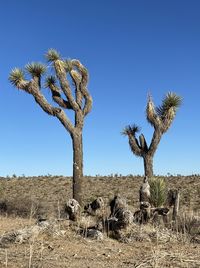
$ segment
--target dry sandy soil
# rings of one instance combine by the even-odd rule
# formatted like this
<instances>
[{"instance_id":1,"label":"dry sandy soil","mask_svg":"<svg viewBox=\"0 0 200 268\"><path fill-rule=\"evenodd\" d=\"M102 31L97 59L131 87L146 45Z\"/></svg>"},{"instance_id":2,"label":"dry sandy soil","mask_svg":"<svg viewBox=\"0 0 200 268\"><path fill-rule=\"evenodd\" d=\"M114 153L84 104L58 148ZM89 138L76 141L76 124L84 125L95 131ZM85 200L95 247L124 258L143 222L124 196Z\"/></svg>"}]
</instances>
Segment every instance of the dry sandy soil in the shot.
<instances>
[{"instance_id":1,"label":"dry sandy soil","mask_svg":"<svg viewBox=\"0 0 200 268\"><path fill-rule=\"evenodd\" d=\"M200 267L200 239L195 241L185 232L179 233L147 225L141 227L135 224L129 232L133 238L131 241L120 242L104 234L104 239L100 241L92 240L81 236L78 232L78 228L68 220L62 220L59 225L60 233L43 232L35 238L23 243L10 243L0 247L0 267L33 267L37 268L70 267L169 267ZM32 178L0 178L0 201L7 204L7 214L2 212L0 219L0 235L6 234L35 224L35 217L40 210L49 218L58 218L65 202L71 197L71 189L72 183L70 178L58 177L36 177ZM92 178L86 177L83 184L84 198L84 204L92 200L97 197L102 196L107 203L116 194L118 193L127 198L130 209L134 212L138 207L138 191L142 181L142 177L129 177L111 178L107 177L97 178ZM166 180L169 188L176 188L180 189L181 195L181 213L184 212L198 216L200 209L200 176L191 176L189 177L167 177ZM24 214L24 218L19 216Z\"/></svg>"}]
</instances>

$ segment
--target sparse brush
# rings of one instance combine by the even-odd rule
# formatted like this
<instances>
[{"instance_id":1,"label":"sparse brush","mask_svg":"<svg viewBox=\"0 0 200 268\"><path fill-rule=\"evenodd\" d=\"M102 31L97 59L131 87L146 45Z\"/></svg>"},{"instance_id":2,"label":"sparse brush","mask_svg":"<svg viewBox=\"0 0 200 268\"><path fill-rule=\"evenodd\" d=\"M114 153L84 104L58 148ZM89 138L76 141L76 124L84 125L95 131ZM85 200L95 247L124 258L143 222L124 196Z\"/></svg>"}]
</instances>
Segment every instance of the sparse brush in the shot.
<instances>
[{"instance_id":1,"label":"sparse brush","mask_svg":"<svg viewBox=\"0 0 200 268\"><path fill-rule=\"evenodd\" d=\"M163 206L167 198L167 189L165 181L163 178L151 178L148 180L150 187L150 203L155 207L159 207Z\"/></svg>"},{"instance_id":2,"label":"sparse brush","mask_svg":"<svg viewBox=\"0 0 200 268\"><path fill-rule=\"evenodd\" d=\"M177 221L175 226L174 227L177 231L181 233L186 234L186 233L194 237L198 235L199 235L200 231L200 218L197 213L197 215L193 214L195 213L188 212L187 213L183 213L178 217L178 221Z\"/></svg>"}]
</instances>

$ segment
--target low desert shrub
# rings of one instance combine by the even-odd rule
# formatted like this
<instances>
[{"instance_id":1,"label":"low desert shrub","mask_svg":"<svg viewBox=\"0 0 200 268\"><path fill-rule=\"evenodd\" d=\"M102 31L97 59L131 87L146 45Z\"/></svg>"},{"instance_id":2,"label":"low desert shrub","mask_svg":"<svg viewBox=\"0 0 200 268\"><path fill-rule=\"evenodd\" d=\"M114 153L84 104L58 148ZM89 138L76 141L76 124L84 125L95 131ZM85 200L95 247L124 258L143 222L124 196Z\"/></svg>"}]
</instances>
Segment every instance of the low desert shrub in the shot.
<instances>
[{"instance_id":1,"label":"low desert shrub","mask_svg":"<svg viewBox=\"0 0 200 268\"><path fill-rule=\"evenodd\" d=\"M0 200L0 214L6 214L7 208L7 204L6 200Z\"/></svg>"},{"instance_id":2,"label":"low desert shrub","mask_svg":"<svg viewBox=\"0 0 200 268\"><path fill-rule=\"evenodd\" d=\"M0 200L0 214L10 216L17 216L25 218L36 218L41 209L41 205L40 202L34 201L28 198L17 198L17 200L15 199L11 200L3 199L5 200Z\"/></svg>"},{"instance_id":3,"label":"low desert shrub","mask_svg":"<svg viewBox=\"0 0 200 268\"><path fill-rule=\"evenodd\" d=\"M182 233L186 233L192 236L199 235L200 235L200 217L192 213L181 213L183 214L179 215L178 219L174 227L175 230Z\"/></svg>"}]
</instances>

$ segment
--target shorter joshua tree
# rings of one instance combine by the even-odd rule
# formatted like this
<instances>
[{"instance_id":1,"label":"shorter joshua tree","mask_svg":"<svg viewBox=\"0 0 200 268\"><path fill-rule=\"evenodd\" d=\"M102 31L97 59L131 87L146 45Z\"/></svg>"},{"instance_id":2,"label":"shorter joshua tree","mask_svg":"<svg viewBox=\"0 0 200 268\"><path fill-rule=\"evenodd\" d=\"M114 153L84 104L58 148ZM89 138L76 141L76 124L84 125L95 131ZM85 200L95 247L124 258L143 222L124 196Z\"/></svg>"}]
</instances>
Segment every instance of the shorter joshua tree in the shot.
<instances>
[{"instance_id":1,"label":"shorter joshua tree","mask_svg":"<svg viewBox=\"0 0 200 268\"><path fill-rule=\"evenodd\" d=\"M47 71L46 66L40 63L30 63L25 66L25 73L23 70L16 68L10 73L9 79L14 86L32 95L35 100L46 113L57 118L69 133L72 139L73 149L73 198L76 199L80 204L82 195L81 188L83 173L83 156L82 133L85 116L91 111L92 105L92 98L89 93L87 88L88 78L88 70L81 64L79 60L68 60L62 59L56 50L50 49L46 55L47 60L52 65L55 75L51 75L45 76L45 82L44 87L49 88L51 92L53 101L58 105L56 106L49 103L42 92L43 81L42 79ZM64 110L72 110L74 113L74 122L71 122ZM25 77L26 73L30 76L29 80Z\"/></svg>"},{"instance_id":2,"label":"shorter joshua tree","mask_svg":"<svg viewBox=\"0 0 200 268\"><path fill-rule=\"evenodd\" d=\"M148 122L153 126L154 130L153 136L150 145L148 146L145 138L143 134L139 135L139 141L136 136L136 133L140 131L140 128L136 125L129 125L123 130L122 134L127 135L129 139L129 144L132 151L136 156L143 158L145 175L149 178L153 177L153 158L156 151L159 143L163 134L170 128L172 122L175 117L178 108L181 104L181 97L175 94L176 93L168 92L159 107L155 107L151 96L148 96L148 98L146 110L146 114Z\"/></svg>"}]
</instances>

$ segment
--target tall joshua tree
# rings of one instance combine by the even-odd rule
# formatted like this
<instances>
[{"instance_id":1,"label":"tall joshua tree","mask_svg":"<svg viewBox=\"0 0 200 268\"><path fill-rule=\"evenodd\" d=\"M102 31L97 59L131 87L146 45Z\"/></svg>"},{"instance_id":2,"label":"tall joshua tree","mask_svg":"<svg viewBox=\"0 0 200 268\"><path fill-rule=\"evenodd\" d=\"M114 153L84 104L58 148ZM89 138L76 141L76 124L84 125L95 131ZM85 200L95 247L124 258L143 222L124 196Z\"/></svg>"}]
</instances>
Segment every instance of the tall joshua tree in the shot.
<instances>
[{"instance_id":1,"label":"tall joshua tree","mask_svg":"<svg viewBox=\"0 0 200 268\"><path fill-rule=\"evenodd\" d=\"M153 177L153 158L163 134L169 129L175 117L178 108L181 104L181 97L175 94L176 93L168 92L164 98L161 105L157 107L155 107L151 96L148 96L146 111L146 116L149 123L153 126L154 130L153 136L150 145L148 146L145 138L142 133L139 137L139 141L136 135L141 129L136 125L129 125L123 130L122 134L127 135L129 139L129 144L132 151L136 156L143 158L145 175L149 178Z\"/></svg>"},{"instance_id":2,"label":"tall joshua tree","mask_svg":"<svg viewBox=\"0 0 200 268\"><path fill-rule=\"evenodd\" d=\"M73 149L73 196L77 201L81 203L82 192L81 191L81 186L83 174L83 153L82 134L85 116L91 111L92 105L92 98L89 93L87 88L88 78L88 70L82 65L80 61L75 59L71 60L64 60L57 51L51 48L46 55L47 60L52 65L55 75L46 75L47 69L45 65L40 63L30 63L26 65L24 70L17 68L13 69L10 74L9 79L12 84L19 89L23 90L33 96L35 100L46 113L50 115L55 116L69 133L72 139ZM51 92L53 101L58 105L54 106L48 102L41 90L42 86L43 77L45 77L44 87L49 88ZM74 110L74 123L71 122L64 110ZM30 80L27 80L26 75L30 76Z\"/></svg>"}]
</instances>

